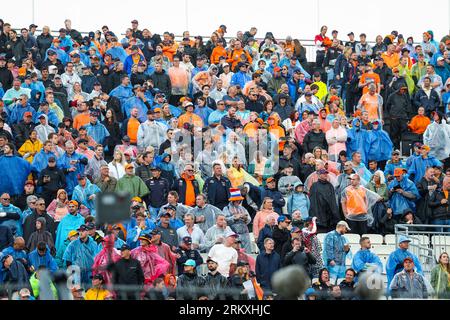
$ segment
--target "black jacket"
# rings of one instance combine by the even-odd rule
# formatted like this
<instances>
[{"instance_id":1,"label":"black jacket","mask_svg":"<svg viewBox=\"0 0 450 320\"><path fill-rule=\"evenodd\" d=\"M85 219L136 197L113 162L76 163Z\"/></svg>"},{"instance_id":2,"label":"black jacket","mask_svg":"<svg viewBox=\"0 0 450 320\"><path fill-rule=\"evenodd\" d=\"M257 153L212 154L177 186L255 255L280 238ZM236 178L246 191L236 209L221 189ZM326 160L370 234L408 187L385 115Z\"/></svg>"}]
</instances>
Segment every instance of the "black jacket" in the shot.
<instances>
[{"instance_id":1,"label":"black jacket","mask_svg":"<svg viewBox=\"0 0 450 320\"><path fill-rule=\"evenodd\" d=\"M274 107L274 112L278 113L279 117L280 115L281 121L282 121L286 120L291 114L294 110L294 107L291 106L287 104L284 107L278 104Z\"/></svg>"},{"instance_id":2,"label":"black jacket","mask_svg":"<svg viewBox=\"0 0 450 320\"><path fill-rule=\"evenodd\" d=\"M37 36L36 40L39 51L39 53L42 59L46 58L45 57L46 50L52 45L53 38L54 37L49 34L46 35L42 34L38 36Z\"/></svg>"},{"instance_id":3,"label":"black jacket","mask_svg":"<svg viewBox=\"0 0 450 320\"><path fill-rule=\"evenodd\" d=\"M278 226L273 229L272 233L272 237L275 243L274 250L276 253L281 254L281 251L283 246L286 242L290 241L290 231L287 229L280 229Z\"/></svg>"},{"instance_id":4,"label":"black jacket","mask_svg":"<svg viewBox=\"0 0 450 320\"><path fill-rule=\"evenodd\" d=\"M421 89L415 94L414 99L414 104L417 109L421 106L425 108L426 113L429 114L433 111L437 111L440 105L440 99L439 94L435 91L437 90L432 89L429 98L423 89Z\"/></svg>"},{"instance_id":5,"label":"black jacket","mask_svg":"<svg viewBox=\"0 0 450 320\"><path fill-rule=\"evenodd\" d=\"M42 170L39 175L37 186L41 186L43 191L42 190L43 195L46 194L51 194L55 193L60 189L65 188L66 184L66 178L63 171L55 166L52 168L48 167ZM50 182L44 182L43 179L44 176L50 176Z\"/></svg>"},{"instance_id":6,"label":"black jacket","mask_svg":"<svg viewBox=\"0 0 450 320\"><path fill-rule=\"evenodd\" d=\"M320 226L325 227L330 229L336 225L336 224L341 218L335 196L335 191L333 185L327 181L323 181L319 179L318 181L312 184L310 191L310 197L311 209L309 213L310 217L317 217L317 225Z\"/></svg>"},{"instance_id":7,"label":"black jacket","mask_svg":"<svg viewBox=\"0 0 450 320\"><path fill-rule=\"evenodd\" d=\"M417 202L417 210L416 214L420 219L420 220L426 224L428 224L430 219L432 215L432 210L429 206L430 197L431 197L428 187L437 184L433 181L428 181L424 176L415 184L421 197Z\"/></svg>"},{"instance_id":8,"label":"black jacket","mask_svg":"<svg viewBox=\"0 0 450 320\"><path fill-rule=\"evenodd\" d=\"M235 129L242 126L242 123L236 118L231 118L227 115L225 115L225 116L221 118L221 125L225 127L225 129L229 128L230 129Z\"/></svg>"},{"instance_id":9,"label":"black jacket","mask_svg":"<svg viewBox=\"0 0 450 320\"><path fill-rule=\"evenodd\" d=\"M0 82L2 85L5 92L12 87L14 77L13 76L12 72L5 66L6 67L0 68Z\"/></svg>"},{"instance_id":10,"label":"black jacket","mask_svg":"<svg viewBox=\"0 0 450 320\"><path fill-rule=\"evenodd\" d=\"M14 241L12 232L10 228L6 226L0 225L0 251L10 246L12 246Z\"/></svg>"},{"instance_id":11,"label":"black jacket","mask_svg":"<svg viewBox=\"0 0 450 320\"><path fill-rule=\"evenodd\" d=\"M413 114L412 110L411 101L408 94L400 94L396 91L389 96L386 103L386 109L391 119L400 119L404 120L411 119Z\"/></svg>"},{"instance_id":12,"label":"black jacket","mask_svg":"<svg viewBox=\"0 0 450 320\"><path fill-rule=\"evenodd\" d=\"M155 208L159 208L167 202L167 198L170 188L168 180L162 177L158 178L152 177L144 181L150 191L149 195L147 197L147 205Z\"/></svg>"},{"instance_id":13,"label":"black jacket","mask_svg":"<svg viewBox=\"0 0 450 320\"><path fill-rule=\"evenodd\" d=\"M109 123L109 122L105 120L102 123L106 128L110 134L105 140L104 144L105 146L109 146L109 150L112 151L114 150L115 146L121 144L121 132L120 127L118 122Z\"/></svg>"},{"instance_id":14,"label":"black jacket","mask_svg":"<svg viewBox=\"0 0 450 320\"><path fill-rule=\"evenodd\" d=\"M7 52L6 57L9 58L14 58L17 64L21 64L22 59L25 58L26 54L26 50L24 41L20 38L19 38L14 41L11 40L6 43Z\"/></svg>"},{"instance_id":15,"label":"black jacket","mask_svg":"<svg viewBox=\"0 0 450 320\"><path fill-rule=\"evenodd\" d=\"M204 285L205 287L205 280L203 277L199 276L195 273L184 273L179 276L177 280L176 295L176 300L197 300L201 296L205 295Z\"/></svg>"},{"instance_id":16,"label":"black jacket","mask_svg":"<svg viewBox=\"0 0 450 320\"><path fill-rule=\"evenodd\" d=\"M230 180L226 177L222 176L218 179L214 176L206 179L203 188L203 193L207 195L208 203L222 210L229 203L228 199L230 198L230 193L229 189L231 188L231 184Z\"/></svg>"},{"instance_id":17,"label":"black jacket","mask_svg":"<svg viewBox=\"0 0 450 320\"><path fill-rule=\"evenodd\" d=\"M429 202L429 206L432 210L431 219L450 219L450 215L449 204L448 202L445 204L441 204L442 199L448 199L446 200L450 202L450 198L446 198L444 193L442 189L439 189L434 192L431 196Z\"/></svg>"},{"instance_id":18,"label":"black jacket","mask_svg":"<svg viewBox=\"0 0 450 320\"><path fill-rule=\"evenodd\" d=\"M204 262L202 257L198 250L193 249L189 250L185 250L179 247L175 252L175 253L180 255L180 258L177 258L176 263L177 263L177 267L178 275L179 275L183 274L184 270L184 265L183 265L187 260L191 259L195 261L196 262L196 266L200 266Z\"/></svg>"},{"instance_id":19,"label":"black jacket","mask_svg":"<svg viewBox=\"0 0 450 320\"><path fill-rule=\"evenodd\" d=\"M46 231L50 232L52 235L53 239L57 239L55 237L56 225L53 218L47 213L44 213L44 215L39 215L34 209L32 213L32 214L26 217L26 218L23 224L23 237L25 241L25 243L28 243L28 241L31 235L36 229L36 220L40 217L44 217L46 221Z\"/></svg>"},{"instance_id":20,"label":"black jacket","mask_svg":"<svg viewBox=\"0 0 450 320\"><path fill-rule=\"evenodd\" d=\"M205 285L205 292L210 300L214 300L219 299L223 300L223 296L228 285L228 281L226 277L217 272L213 275L210 271L204 278L205 282L204 287Z\"/></svg>"},{"instance_id":21,"label":"black jacket","mask_svg":"<svg viewBox=\"0 0 450 320\"><path fill-rule=\"evenodd\" d=\"M113 88L112 77L111 73L105 74L102 72L101 74L96 77L101 85L102 91L107 93L108 95L114 87Z\"/></svg>"},{"instance_id":22,"label":"black jacket","mask_svg":"<svg viewBox=\"0 0 450 320\"><path fill-rule=\"evenodd\" d=\"M124 259L122 258L115 263L108 266L108 270L112 271L113 281L114 285L143 285L145 277L140 263L138 260L132 258L128 259Z\"/></svg>"},{"instance_id":23,"label":"black jacket","mask_svg":"<svg viewBox=\"0 0 450 320\"><path fill-rule=\"evenodd\" d=\"M124 118L123 114L120 100L116 97L110 96L106 104L107 108L107 109L111 109L114 111L116 118L117 122L122 122Z\"/></svg>"},{"instance_id":24,"label":"black jacket","mask_svg":"<svg viewBox=\"0 0 450 320\"><path fill-rule=\"evenodd\" d=\"M306 153L307 152L312 152L314 148L318 146L319 147L326 150L328 149L328 145L326 139L325 133L320 130L320 132L318 133L311 131L306 134L303 141L303 147Z\"/></svg>"},{"instance_id":25,"label":"black jacket","mask_svg":"<svg viewBox=\"0 0 450 320\"><path fill-rule=\"evenodd\" d=\"M308 270L308 267L315 264L316 260L312 253L305 253L302 247L298 252L291 251L285 256L284 261L284 266L286 266L294 264L298 265L302 267L306 270Z\"/></svg>"},{"instance_id":26,"label":"black jacket","mask_svg":"<svg viewBox=\"0 0 450 320\"><path fill-rule=\"evenodd\" d=\"M292 156L290 159L286 158L284 155L279 158L279 171L280 171L288 167L288 165L292 165L293 167L293 175L296 176L300 177L301 167L300 163L298 159ZM306 180L300 179L303 181L305 181Z\"/></svg>"},{"instance_id":27,"label":"black jacket","mask_svg":"<svg viewBox=\"0 0 450 320\"><path fill-rule=\"evenodd\" d=\"M172 87L170 78L164 70L160 71L162 72L156 72L156 71L150 76L150 80L152 80L154 88L157 88L166 95L166 98L169 98L171 94Z\"/></svg>"}]
</instances>

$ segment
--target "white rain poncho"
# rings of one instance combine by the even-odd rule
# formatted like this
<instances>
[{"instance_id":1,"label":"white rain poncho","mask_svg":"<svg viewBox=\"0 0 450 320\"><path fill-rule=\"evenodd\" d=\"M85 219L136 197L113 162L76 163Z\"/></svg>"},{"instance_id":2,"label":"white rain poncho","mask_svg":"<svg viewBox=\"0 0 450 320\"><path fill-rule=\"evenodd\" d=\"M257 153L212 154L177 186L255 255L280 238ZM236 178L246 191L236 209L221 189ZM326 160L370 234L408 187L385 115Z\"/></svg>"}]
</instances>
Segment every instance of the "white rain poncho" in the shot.
<instances>
[{"instance_id":1,"label":"white rain poncho","mask_svg":"<svg viewBox=\"0 0 450 320\"><path fill-rule=\"evenodd\" d=\"M429 125L424 133L423 138L423 143L429 146L431 150L428 155L433 156L439 160L443 160L449 157L450 149L450 130L445 120L442 120L442 123L433 122Z\"/></svg>"}]
</instances>

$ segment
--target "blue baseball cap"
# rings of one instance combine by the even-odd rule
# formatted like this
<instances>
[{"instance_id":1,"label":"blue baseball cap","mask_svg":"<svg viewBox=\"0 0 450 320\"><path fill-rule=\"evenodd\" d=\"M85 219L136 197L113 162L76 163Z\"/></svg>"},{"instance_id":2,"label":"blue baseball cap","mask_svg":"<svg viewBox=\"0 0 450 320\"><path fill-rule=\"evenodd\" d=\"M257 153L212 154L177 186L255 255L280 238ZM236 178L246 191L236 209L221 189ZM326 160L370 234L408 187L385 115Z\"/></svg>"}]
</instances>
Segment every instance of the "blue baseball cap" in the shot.
<instances>
[{"instance_id":1,"label":"blue baseball cap","mask_svg":"<svg viewBox=\"0 0 450 320\"><path fill-rule=\"evenodd\" d=\"M398 244L402 243L403 242L412 242L410 241L412 240L407 237L403 235L402 235L400 236L399 236L398 240Z\"/></svg>"},{"instance_id":2,"label":"blue baseball cap","mask_svg":"<svg viewBox=\"0 0 450 320\"><path fill-rule=\"evenodd\" d=\"M288 217L284 216L279 216L281 217L278 217L277 221L278 223L287 221L290 222L290 219Z\"/></svg>"},{"instance_id":3,"label":"blue baseball cap","mask_svg":"<svg viewBox=\"0 0 450 320\"><path fill-rule=\"evenodd\" d=\"M291 234L294 233L302 231L299 229L301 228L295 227L293 227L290 232Z\"/></svg>"},{"instance_id":4,"label":"blue baseball cap","mask_svg":"<svg viewBox=\"0 0 450 320\"><path fill-rule=\"evenodd\" d=\"M186 266L196 267L196 262L194 260L190 259L189 259L183 264Z\"/></svg>"}]
</instances>

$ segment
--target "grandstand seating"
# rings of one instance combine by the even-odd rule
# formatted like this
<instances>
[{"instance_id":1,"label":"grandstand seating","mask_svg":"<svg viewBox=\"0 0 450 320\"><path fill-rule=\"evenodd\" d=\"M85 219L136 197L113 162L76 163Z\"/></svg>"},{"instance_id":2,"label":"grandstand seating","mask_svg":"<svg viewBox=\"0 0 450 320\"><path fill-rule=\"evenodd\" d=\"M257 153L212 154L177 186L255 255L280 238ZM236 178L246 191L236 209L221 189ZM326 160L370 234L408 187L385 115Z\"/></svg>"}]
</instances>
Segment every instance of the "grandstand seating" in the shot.
<instances>
[{"instance_id":1,"label":"grandstand seating","mask_svg":"<svg viewBox=\"0 0 450 320\"><path fill-rule=\"evenodd\" d=\"M363 234L363 237L367 237L369 238L372 245L383 244L383 236L379 234Z\"/></svg>"}]
</instances>

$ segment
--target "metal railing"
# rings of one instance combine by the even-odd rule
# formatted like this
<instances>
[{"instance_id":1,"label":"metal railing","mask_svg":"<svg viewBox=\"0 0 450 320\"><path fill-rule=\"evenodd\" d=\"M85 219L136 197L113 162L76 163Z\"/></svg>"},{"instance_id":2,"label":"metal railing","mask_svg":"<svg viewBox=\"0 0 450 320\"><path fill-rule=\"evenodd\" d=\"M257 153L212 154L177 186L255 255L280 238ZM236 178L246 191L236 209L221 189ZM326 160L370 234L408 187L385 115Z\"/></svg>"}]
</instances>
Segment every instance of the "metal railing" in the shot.
<instances>
[{"instance_id":1,"label":"metal railing","mask_svg":"<svg viewBox=\"0 0 450 320\"><path fill-rule=\"evenodd\" d=\"M397 224L395 227L396 238L402 235L408 237L411 241L409 247L409 251L416 255L419 259L422 265L424 274L427 279L430 279L431 271L437 264L439 257L442 252L450 252L450 226L442 225L423 225Z\"/></svg>"}]
</instances>

